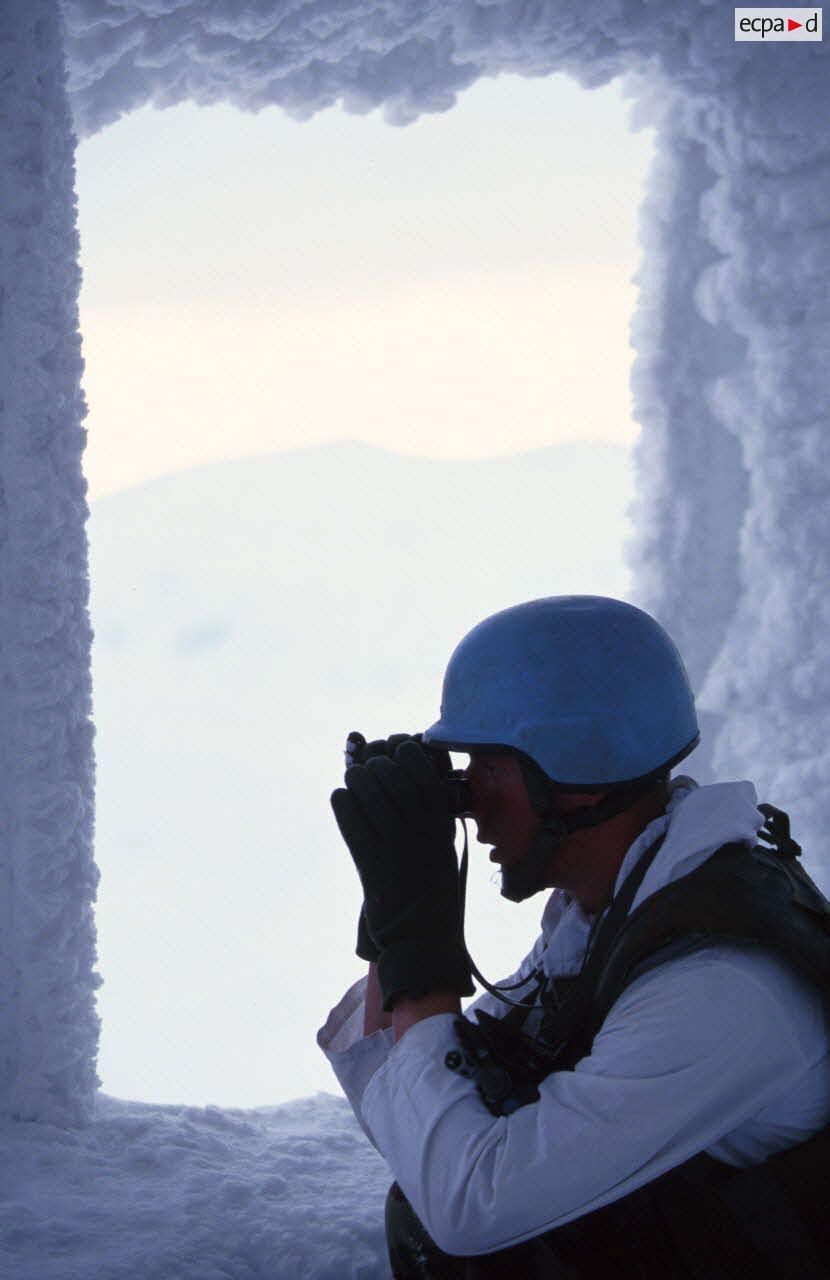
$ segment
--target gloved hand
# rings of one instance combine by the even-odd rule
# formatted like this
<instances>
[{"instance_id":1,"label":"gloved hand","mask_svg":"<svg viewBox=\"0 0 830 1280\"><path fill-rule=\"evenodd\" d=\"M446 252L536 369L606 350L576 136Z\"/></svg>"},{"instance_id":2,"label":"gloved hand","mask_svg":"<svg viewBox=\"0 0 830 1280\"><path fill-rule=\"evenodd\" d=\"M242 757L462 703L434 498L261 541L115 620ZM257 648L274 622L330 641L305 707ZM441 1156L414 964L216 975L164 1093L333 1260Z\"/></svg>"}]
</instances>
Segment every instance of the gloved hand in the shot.
<instances>
[{"instance_id":1,"label":"gloved hand","mask_svg":"<svg viewBox=\"0 0 830 1280\"><path fill-rule=\"evenodd\" d=\"M420 735L410 735L402 732L368 742L360 731L353 731L348 734L345 749L345 761L347 769L356 764L364 764L371 758L382 755L394 758L397 747L404 741L413 741L420 742ZM369 962L376 963L379 957L379 951L370 934L366 920L365 907L361 907L358 924L355 952L361 958ZM448 752L433 748L429 754L440 774L449 774L452 770L451 760Z\"/></svg>"},{"instance_id":2,"label":"gloved hand","mask_svg":"<svg viewBox=\"0 0 830 1280\"><path fill-rule=\"evenodd\" d=\"M374 756L383 755L393 758L398 747L405 741L412 741L421 744L423 736L399 733L367 742L363 734L358 731L353 731L348 734L345 749L345 763L347 768L355 764L364 764ZM425 751L441 777L452 773L452 765L449 752L441 748L429 747Z\"/></svg>"},{"instance_id":3,"label":"gloved hand","mask_svg":"<svg viewBox=\"0 0 830 1280\"><path fill-rule=\"evenodd\" d=\"M372 757L382 755L393 757L396 749L401 742L413 739L413 735L401 733L392 735L386 739L378 739L367 742L363 734L358 731L351 731L347 737L345 749L345 763L347 769L356 764L364 764ZM371 937L366 920L365 906L362 906L359 916L355 951L358 956L368 962L376 963L380 953Z\"/></svg>"},{"instance_id":4,"label":"gloved hand","mask_svg":"<svg viewBox=\"0 0 830 1280\"><path fill-rule=\"evenodd\" d=\"M356 955L365 961L376 964L379 958L380 951L370 935L366 917L365 905L362 904L358 920L357 934L355 950Z\"/></svg>"},{"instance_id":5,"label":"gloved hand","mask_svg":"<svg viewBox=\"0 0 830 1280\"><path fill-rule=\"evenodd\" d=\"M363 885L365 922L371 939L379 951L378 973L385 1009L389 1010L398 996L418 997L437 990L473 994L470 969L461 935L458 872L454 843L454 821L446 789L428 751L416 741L407 739L396 745L393 758L383 754L370 755L365 764L355 764L346 770L346 787L335 791L330 800L340 830L354 860Z\"/></svg>"}]
</instances>

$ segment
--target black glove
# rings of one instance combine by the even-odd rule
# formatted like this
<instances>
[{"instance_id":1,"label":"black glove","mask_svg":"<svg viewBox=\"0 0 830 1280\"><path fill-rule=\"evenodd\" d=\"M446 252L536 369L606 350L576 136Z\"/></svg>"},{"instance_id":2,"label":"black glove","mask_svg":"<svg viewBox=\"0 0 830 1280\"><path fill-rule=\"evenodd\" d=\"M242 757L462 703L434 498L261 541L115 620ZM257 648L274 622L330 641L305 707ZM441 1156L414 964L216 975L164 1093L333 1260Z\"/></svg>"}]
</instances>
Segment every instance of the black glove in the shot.
<instances>
[{"instance_id":1,"label":"black glove","mask_svg":"<svg viewBox=\"0 0 830 1280\"><path fill-rule=\"evenodd\" d=\"M356 764L364 764L372 757L382 755L393 757L396 749L401 742L413 739L413 735L401 733L392 735L388 738L367 742L363 734L358 731L351 731L347 737L345 749L345 763L347 769ZM369 962L376 963L380 953L371 937L366 920L365 907L362 906L359 916L355 951L357 956Z\"/></svg>"},{"instance_id":2,"label":"black glove","mask_svg":"<svg viewBox=\"0 0 830 1280\"><path fill-rule=\"evenodd\" d=\"M383 755L393 758L398 747L405 741L412 741L421 744L422 734L414 735L399 733L367 742L363 734L358 731L351 731L347 737L345 749L345 763L347 768L355 764L365 764L372 757ZM449 752L440 748L426 748L433 765L442 776L453 772Z\"/></svg>"},{"instance_id":3,"label":"black glove","mask_svg":"<svg viewBox=\"0 0 830 1280\"><path fill-rule=\"evenodd\" d=\"M355 950L356 955L365 961L376 964L379 958L380 953L378 948L370 935L366 917L365 905L362 904L358 920L357 934Z\"/></svg>"},{"instance_id":4,"label":"black glove","mask_svg":"<svg viewBox=\"0 0 830 1280\"><path fill-rule=\"evenodd\" d=\"M345 749L345 761L347 769L356 764L364 764L373 757L383 755L393 759L397 748L403 741L413 741L420 742L420 735L412 735L400 733L367 742L363 734L358 731L353 731L348 734ZM358 923L355 953L368 962L377 963L379 951L370 934L366 919L365 907L361 907ZM438 749L432 749L429 754L440 774L449 774L452 770L449 753Z\"/></svg>"},{"instance_id":5,"label":"black glove","mask_svg":"<svg viewBox=\"0 0 830 1280\"><path fill-rule=\"evenodd\" d=\"M461 933L458 872L454 843L454 821L446 789L428 751L416 741L406 739L395 748L394 758L378 753L346 770L346 787L333 793L331 801L337 823L358 869L365 895L364 910L368 933L379 952L378 973L385 1009L390 1010L397 996L418 997L437 990L471 994L474 990Z\"/></svg>"}]
</instances>

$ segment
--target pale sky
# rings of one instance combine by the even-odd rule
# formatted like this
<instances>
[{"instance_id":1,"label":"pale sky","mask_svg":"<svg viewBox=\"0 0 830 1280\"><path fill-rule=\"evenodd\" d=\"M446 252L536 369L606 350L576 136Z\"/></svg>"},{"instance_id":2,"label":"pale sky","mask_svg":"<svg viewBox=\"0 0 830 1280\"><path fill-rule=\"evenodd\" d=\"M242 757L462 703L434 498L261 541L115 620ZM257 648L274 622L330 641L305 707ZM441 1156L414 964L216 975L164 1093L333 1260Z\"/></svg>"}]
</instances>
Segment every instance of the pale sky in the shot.
<instances>
[{"instance_id":1,"label":"pale sky","mask_svg":"<svg viewBox=\"0 0 830 1280\"><path fill-rule=\"evenodd\" d=\"M630 415L628 325L635 301L637 212L653 145L650 132L631 133L626 123L628 107L617 85L589 92L562 76L533 80L504 76L473 85L453 110L395 129L377 113L358 118L333 109L300 124L275 108L250 116L227 106L139 111L80 145L77 162L83 286L81 305L90 432L86 464L91 499L193 465L348 438L433 457L492 456L582 437L632 442L637 432Z\"/></svg>"}]
</instances>

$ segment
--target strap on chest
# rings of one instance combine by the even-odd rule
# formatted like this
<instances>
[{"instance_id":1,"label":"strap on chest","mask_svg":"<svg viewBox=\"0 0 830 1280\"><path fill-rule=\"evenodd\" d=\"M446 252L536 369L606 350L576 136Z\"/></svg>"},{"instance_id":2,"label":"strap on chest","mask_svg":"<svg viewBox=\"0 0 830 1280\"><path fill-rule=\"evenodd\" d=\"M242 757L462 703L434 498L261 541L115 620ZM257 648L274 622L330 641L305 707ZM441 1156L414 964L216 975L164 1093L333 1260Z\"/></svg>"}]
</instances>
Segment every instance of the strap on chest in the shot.
<instances>
[{"instance_id":1,"label":"strap on chest","mask_svg":"<svg viewBox=\"0 0 830 1280\"><path fill-rule=\"evenodd\" d=\"M629 916L629 911L647 871L662 845L662 837L641 857L604 915L595 923L580 974L562 990L558 979L541 990L537 987L503 1020L477 1010L478 1027L461 1018L455 1023L465 1054L463 1070L475 1078L487 1106L497 1115L538 1098L538 1083L554 1070L568 1070L589 1053L595 1037L614 1003L644 963L679 943L702 946L713 941L751 942L775 951L830 995L830 905L796 860L801 848L790 838L787 814L764 804L765 826L759 834L769 847L727 844L693 872L653 893ZM538 999L543 1011L539 1032L532 1038L520 1030Z\"/></svg>"}]
</instances>

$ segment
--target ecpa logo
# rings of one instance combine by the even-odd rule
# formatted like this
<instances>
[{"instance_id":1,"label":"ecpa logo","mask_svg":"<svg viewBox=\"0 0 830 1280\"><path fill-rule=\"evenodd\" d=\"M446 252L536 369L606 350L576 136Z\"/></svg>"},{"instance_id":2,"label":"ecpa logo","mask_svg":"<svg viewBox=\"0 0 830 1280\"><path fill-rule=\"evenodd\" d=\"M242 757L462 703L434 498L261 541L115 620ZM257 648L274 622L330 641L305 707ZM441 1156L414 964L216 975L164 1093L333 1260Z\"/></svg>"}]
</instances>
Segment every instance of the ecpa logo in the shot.
<instances>
[{"instance_id":1,"label":"ecpa logo","mask_svg":"<svg viewBox=\"0 0 830 1280\"><path fill-rule=\"evenodd\" d=\"M775 9L766 8L735 8L735 41L822 41L822 9Z\"/></svg>"}]
</instances>

